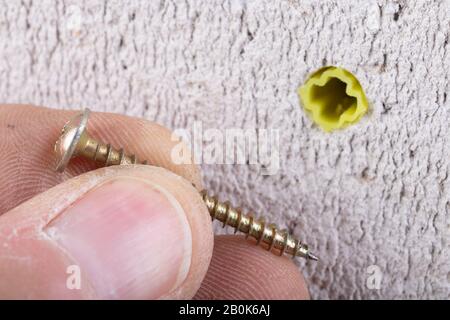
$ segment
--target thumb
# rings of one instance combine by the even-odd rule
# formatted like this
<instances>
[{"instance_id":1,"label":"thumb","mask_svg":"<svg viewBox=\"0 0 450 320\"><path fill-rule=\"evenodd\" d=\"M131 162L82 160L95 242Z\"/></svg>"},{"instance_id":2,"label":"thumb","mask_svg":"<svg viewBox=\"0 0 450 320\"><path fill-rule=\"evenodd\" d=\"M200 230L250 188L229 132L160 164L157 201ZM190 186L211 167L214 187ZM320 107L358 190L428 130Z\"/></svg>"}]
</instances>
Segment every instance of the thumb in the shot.
<instances>
[{"instance_id":1,"label":"thumb","mask_svg":"<svg viewBox=\"0 0 450 320\"><path fill-rule=\"evenodd\" d=\"M208 267L211 256L213 236L209 215L198 193L187 181L164 169L148 166L117 166L96 170L67 181L43 193L0 216L0 298L74 299L107 299L111 298L128 299L191 298L199 287Z\"/></svg>"}]
</instances>

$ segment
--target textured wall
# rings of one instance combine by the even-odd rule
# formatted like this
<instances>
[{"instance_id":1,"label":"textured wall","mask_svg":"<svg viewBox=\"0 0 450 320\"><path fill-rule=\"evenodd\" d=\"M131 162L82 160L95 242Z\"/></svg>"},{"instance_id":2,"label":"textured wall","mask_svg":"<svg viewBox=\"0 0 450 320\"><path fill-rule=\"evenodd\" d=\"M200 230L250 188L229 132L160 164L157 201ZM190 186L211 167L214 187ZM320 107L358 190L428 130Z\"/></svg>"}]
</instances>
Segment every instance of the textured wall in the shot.
<instances>
[{"instance_id":1,"label":"textured wall","mask_svg":"<svg viewBox=\"0 0 450 320\"><path fill-rule=\"evenodd\" d=\"M277 175L263 176L252 166L202 165L206 186L246 208L253 207L306 240L321 258L320 263L300 264L306 276L313 298L450 298L450 154L449 55L450 1L395 0L359 1L232 0L90 1L28 1L2 0L0 7L0 100L67 108L89 107L99 111L110 111L144 117L174 128L190 128L196 119L202 121L205 128L268 128L280 130L281 168ZM310 71L329 64L345 67L358 76L371 103L371 112L356 125L332 134L325 134L312 124L299 106L296 89ZM380 290L371 290L366 286L367 266L378 265L383 274Z\"/></svg>"}]
</instances>

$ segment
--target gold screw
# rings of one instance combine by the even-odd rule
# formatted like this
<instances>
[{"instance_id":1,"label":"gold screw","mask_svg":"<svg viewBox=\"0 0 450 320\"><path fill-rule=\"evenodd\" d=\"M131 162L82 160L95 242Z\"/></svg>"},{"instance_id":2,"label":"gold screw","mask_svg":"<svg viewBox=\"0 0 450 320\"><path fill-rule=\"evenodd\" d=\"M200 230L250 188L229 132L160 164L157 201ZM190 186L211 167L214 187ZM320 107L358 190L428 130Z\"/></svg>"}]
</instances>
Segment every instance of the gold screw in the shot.
<instances>
[{"instance_id":1,"label":"gold screw","mask_svg":"<svg viewBox=\"0 0 450 320\"><path fill-rule=\"evenodd\" d=\"M274 253L281 255L286 254L295 257L299 256L311 260L319 260L316 256L310 252L307 245L294 238L285 230L279 230L274 224L266 224L263 220L255 218L251 215L245 214L239 209L233 208L228 202L224 203L220 202L217 197L209 196L206 190L202 190L200 193L213 220L216 219L223 223L223 227L230 226L235 229L235 233L239 231L255 239L259 245ZM58 161L56 171L63 172L72 158L78 156L93 160L103 166L127 164L147 164L147 161L139 161L135 155L126 155L123 149L115 149L110 145L97 140L90 137L86 130L90 109L85 109L83 113L74 118L65 125L59 138L55 144L55 151Z\"/></svg>"}]
</instances>

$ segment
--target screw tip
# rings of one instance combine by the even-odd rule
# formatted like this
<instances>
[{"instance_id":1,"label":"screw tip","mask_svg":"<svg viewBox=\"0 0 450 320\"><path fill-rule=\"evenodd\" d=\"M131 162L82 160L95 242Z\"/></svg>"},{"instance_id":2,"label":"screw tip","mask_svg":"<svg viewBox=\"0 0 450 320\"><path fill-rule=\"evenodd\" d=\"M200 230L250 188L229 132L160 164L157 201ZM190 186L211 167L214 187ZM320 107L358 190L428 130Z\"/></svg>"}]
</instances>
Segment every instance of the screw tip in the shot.
<instances>
[{"instance_id":1,"label":"screw tip","mask_svg":"<svg viewBox=\"0 0 450 320\"><path fill-rule=\"evenodd\" d=\"M308 260L318 261L319 260L318 257L310 252L308 252L307 257Z\"/></svg>"}]
</instances>

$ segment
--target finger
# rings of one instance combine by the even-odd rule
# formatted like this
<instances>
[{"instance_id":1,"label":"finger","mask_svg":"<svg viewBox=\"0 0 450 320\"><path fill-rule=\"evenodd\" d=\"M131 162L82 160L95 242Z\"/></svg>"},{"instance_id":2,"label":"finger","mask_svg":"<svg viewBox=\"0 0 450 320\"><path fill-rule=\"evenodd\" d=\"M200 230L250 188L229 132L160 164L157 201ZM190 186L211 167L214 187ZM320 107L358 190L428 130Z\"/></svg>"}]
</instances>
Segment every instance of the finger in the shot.
<instances>
[{"instance_id":1,"label":"finger","mask_svg":"<svg viewBox=\"0 0 450 320\"><path fill-rule=\"evenodd\" d=\"M55 143L65 123L80 111L70 111L56 110L39 107L19 105L0 105L0 169L2 173L0 177L0 215L28 199L56 185L60 182L97 167L92 161L77 159L73 160L64 174L57 174L55 170L56 160L53 149ZM196 166L191 164L181 165L175 164L171 158L172 148L180 142L171 140L171 131L155 123L140 119L115 114L97 113L92 113L88 126L88 132L93 136L117 147L123 147L127 152L136 154L140 159L147 159L150 164L163 167L189 180L197 186L201 186L200 174Z\"/></svg>"},{"instance_id":2,"label":"finger","mask_svg":"<svg viewBox=\"0 0 450 320\"><path fill-rule=\"evenodd\" d=\"M249 241L245 241L242 236L229 236L216 236L212 259L207 275L194 299L305 299L309 299L309 294L303 277L293 262L286 257L279 257L253 244Z\"/></svg>"},{"instance_id":3,"label":"finger","mask_svg":"<svg viewBox=\"0 0 450 320\"><path fill-rule=\"evenodd\" d=\"M198 192L188 181L164 169L151 166L115 166L92 171L67 181L35 197L0 217L0 298L67 299L71 298L120 299L142 299L191 298L198 289L207 269L212 252L213 237L210 218Z\"/></svg>"}]
</instances>

